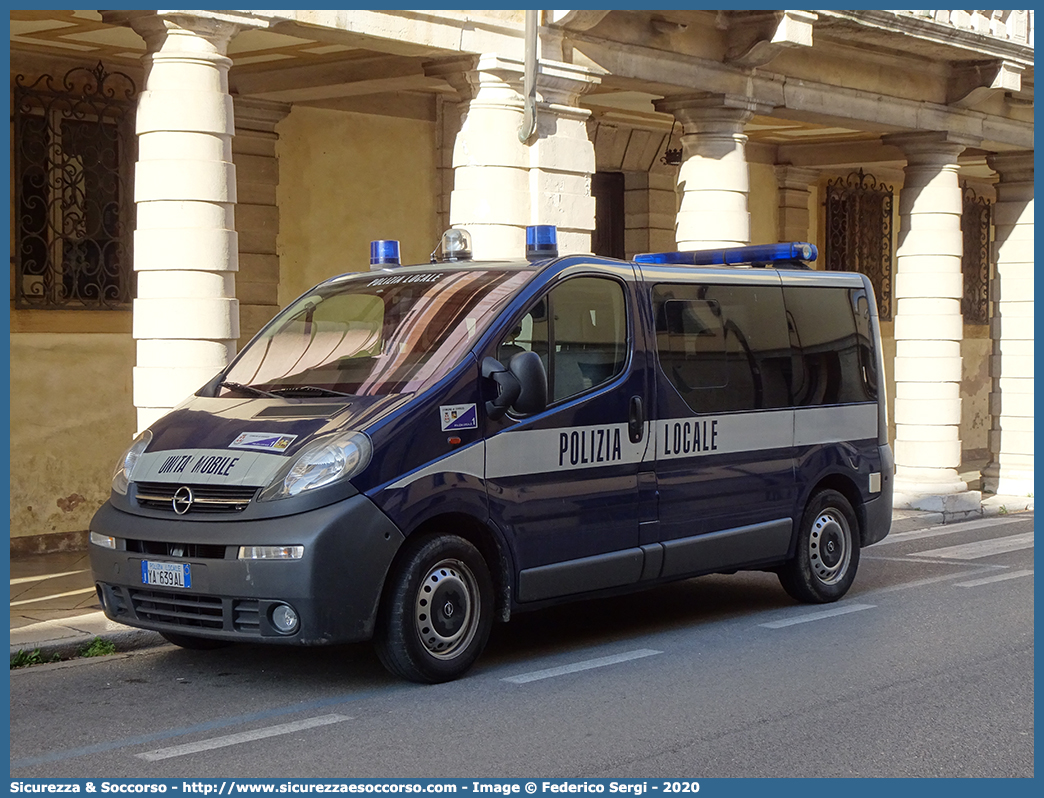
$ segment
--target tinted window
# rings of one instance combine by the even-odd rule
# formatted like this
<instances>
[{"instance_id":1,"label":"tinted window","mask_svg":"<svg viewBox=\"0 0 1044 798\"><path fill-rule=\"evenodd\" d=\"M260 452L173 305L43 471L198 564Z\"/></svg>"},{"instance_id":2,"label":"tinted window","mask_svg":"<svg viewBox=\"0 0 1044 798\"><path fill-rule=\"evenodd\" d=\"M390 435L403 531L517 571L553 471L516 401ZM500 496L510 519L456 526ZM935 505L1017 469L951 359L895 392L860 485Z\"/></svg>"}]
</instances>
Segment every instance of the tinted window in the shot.
<instances>
[{"instance_id":1,"label":"tinted window","mask_svg":"<svg viewBox=\"0 0 1044 798\"><path fill-rule=\"evenodd\" d=\"M793 381L794 398L796 406L807 406L875 401L877 394L876 356L870 327L870 299L864 289L843 289L822 287L788 286L783 289L796 354Z\"/></svg>"},{"instance_id":2,"label":"tinted window","mask_svg":"<svg viewBox=\"0 0 1044 798\"><path fill-rule=\"evenodd\" d=\"M627 321L623 288L614 280L591 277L579 277L565 281L536 303L498 347L498 359L505 364L516 354L523 351L534 351L540 355L548 374L550 400L554 402L582 393L609 381L624 370L627 350Z\"/></svg>"},{"instance_id":3,"label":"tinted window","mask_svg":"<svg viewBox=\"0 0 1044 798\"><path fill-rule=\"evenodd\" d=\"M653 288L658 358L663 372L694 412L704 413L784 407L789 405L790 350L780 288L776 286L659 284Z\"/></svg>"}]
</instances>

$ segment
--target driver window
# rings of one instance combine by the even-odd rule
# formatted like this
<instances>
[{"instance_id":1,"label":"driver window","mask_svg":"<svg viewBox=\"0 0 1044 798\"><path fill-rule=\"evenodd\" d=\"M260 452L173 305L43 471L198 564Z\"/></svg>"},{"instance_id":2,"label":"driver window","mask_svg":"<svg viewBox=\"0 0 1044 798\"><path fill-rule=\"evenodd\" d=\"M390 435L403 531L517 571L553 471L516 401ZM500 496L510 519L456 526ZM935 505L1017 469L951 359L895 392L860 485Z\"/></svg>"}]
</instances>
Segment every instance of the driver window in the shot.
<instances>
[{"instance_id":1,"label":"driver window","mask_svg":"<svg viewBox=\"0 0 1044 798\"><path fill-rule=\"evenodd\" d=\"M622 372L626 361L627 325L623 287L614 280L592 277L579 277L565 281L536 303L499 345L497 358L505 366L518 352L533 351L540 356L548 376L550 402L557 402L585 392L607 382Z\"/></svg>"}]
</instances>

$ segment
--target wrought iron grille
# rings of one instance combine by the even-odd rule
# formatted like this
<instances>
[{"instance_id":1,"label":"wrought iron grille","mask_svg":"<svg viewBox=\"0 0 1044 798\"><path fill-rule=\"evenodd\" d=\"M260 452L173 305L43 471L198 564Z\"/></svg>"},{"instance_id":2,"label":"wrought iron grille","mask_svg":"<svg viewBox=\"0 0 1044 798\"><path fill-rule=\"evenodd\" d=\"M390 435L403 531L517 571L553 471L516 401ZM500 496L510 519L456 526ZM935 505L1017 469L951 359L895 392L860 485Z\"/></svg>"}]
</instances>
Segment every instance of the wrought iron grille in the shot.
<instances>
[{"instance_id":1,"label":"wrought iron grille","mask_svg":"<svg viewBox=\"0 0 1044 798\"><path fill-rule=\"evenodd\" d=\"M990 257L992 238L992 204L985 198L980 196L964 182L963 188L962 226L963 244L962 267L964 285L962 312L966 324L986 324L989 320L989 299Z\"/></svg>"},{"instance_id":2,"label":"wrought iron grille","mask_svg":"<svg viewBox=\"0 0 1044 798\"><path fill-rule=\"evenodd\" d=\"M16 76L13 89L14 198L16 210L13 299L16 308L73 309L110 309L128 305L133 295L130 240L133 228L133 201L130 176L134 158L133 110L136 87L130 77L120 72L108 73L100 62L95 68L75 67L59 81L46 74L29 84L23 75Z\"/></svg>"},{"instance_id":3,"label":"wrought iron grille","mask_svg":"<svg viewBox=\"0 0 1044 798\"><path fill-rule=\"evenodd\" d=\"M881 320L892 320L892 223L893 189L861 170L828 182L826 197L826 268L830 270L845 270L862 272L870 278L876 297Z\"/></svg>"}]
</instances>

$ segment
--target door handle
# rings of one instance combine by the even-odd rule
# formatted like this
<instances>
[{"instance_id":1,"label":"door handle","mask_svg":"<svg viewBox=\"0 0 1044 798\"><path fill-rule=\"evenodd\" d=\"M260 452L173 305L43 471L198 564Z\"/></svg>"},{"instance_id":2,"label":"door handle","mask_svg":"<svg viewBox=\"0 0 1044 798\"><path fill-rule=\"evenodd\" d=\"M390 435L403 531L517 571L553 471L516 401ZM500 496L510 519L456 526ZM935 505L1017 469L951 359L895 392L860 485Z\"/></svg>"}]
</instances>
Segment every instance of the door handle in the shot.
<instances>
[{"instance_id":1,"label":"door handle","mask_svg":"<svg viewBox=\"0 0 1044 798\"><path fill-rule=\"evenodd\" d=\"M644 409L642 400L640 396L635 395L631 397L629 404L628 417L628 426L629 438L632 443L638 443L643 439L644 433Z\"/></svg>"}]
</instances>

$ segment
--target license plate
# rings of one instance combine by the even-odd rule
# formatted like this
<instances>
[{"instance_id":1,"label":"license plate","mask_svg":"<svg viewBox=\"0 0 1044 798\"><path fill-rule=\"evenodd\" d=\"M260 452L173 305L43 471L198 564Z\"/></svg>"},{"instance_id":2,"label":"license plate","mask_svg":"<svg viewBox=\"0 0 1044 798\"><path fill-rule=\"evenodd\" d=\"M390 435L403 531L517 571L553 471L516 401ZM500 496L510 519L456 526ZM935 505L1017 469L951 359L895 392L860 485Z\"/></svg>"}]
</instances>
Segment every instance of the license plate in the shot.
<instances>
[{"instance_id":1,"label":"license plate","mask_svg":"<svg viewBox=\"0 0 1044 798\"><path fill-rule=\"evenodd\" d=\"M143 584L166 587L187 588L191 587L190 565L186 563L175 563L151 561L142 561L142 580Z\"/></svg>"}]
</instances>

